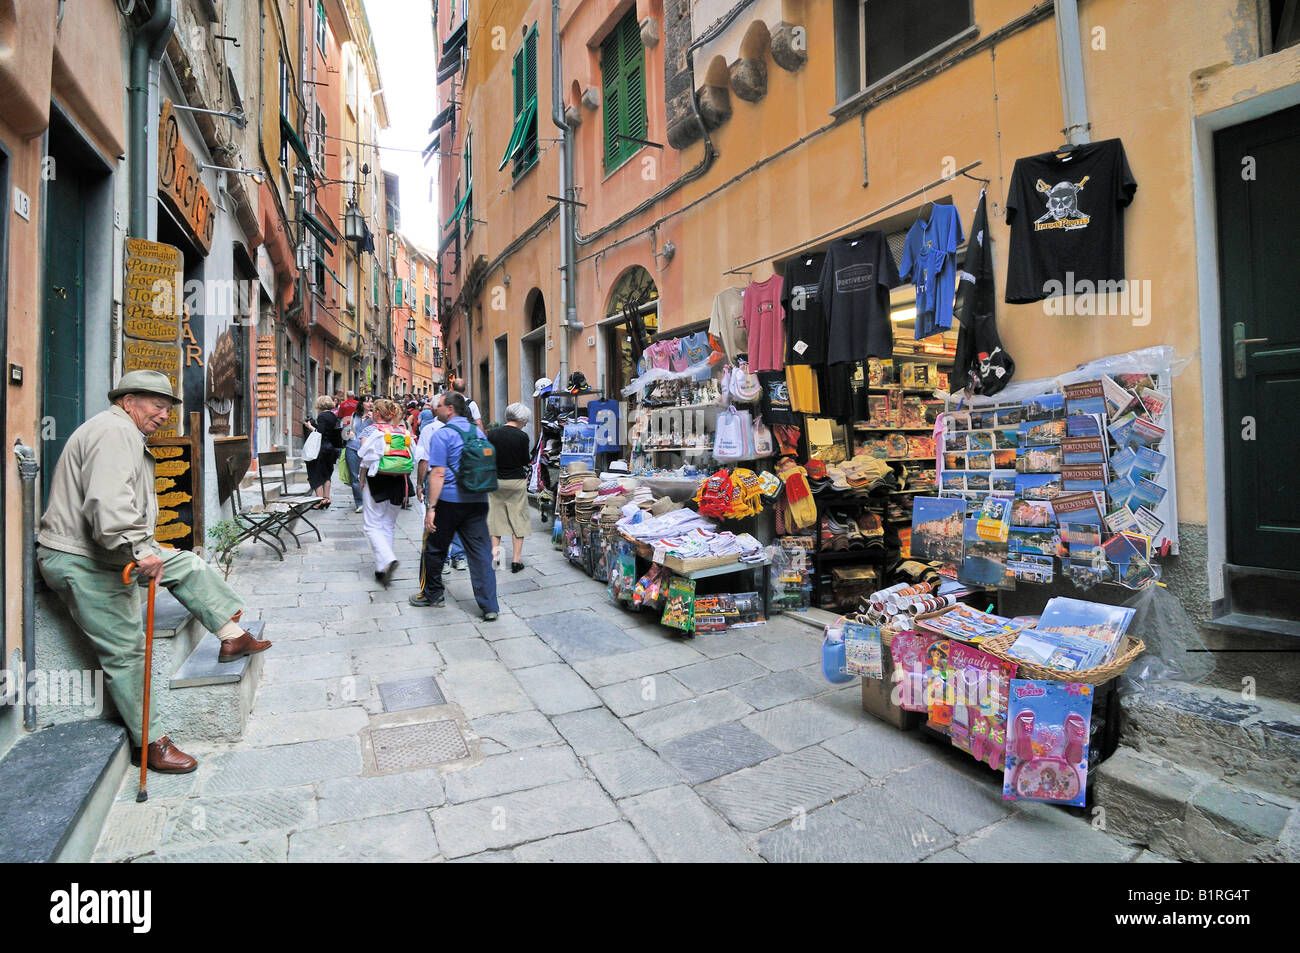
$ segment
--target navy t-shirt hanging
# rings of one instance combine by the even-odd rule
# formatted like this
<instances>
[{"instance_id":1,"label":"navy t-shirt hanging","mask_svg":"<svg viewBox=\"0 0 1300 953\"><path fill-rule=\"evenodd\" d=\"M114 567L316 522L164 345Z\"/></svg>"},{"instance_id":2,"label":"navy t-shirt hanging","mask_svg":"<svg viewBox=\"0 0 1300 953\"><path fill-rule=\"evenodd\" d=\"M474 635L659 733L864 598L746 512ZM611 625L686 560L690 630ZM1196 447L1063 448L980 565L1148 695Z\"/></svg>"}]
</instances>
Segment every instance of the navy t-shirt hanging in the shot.
<instances>
[{"instance_id":1,"label":"navy t-shirt hanging","mask_svg":"<svg viewBox=\"0 0 1300 953\"><path fill-rule=\"evenodd\" d=\"M826 363L825 319L818 294L820 277L825 257L825 253L804 254L785 264L782 305L786 315L787 345L786 364L819 365Z\"/></svg>"},{"instance_id":2,"label":"navy t-shirt hanging","mask_svg":"<svg viewBox=\"0 0 1300 953\"><path fill-rule=\"evenodd\" d=\"M1092 283L1084 289L1095 291L1098 281L1121 281L1125 277L1122 209L1130 204L1137 187L1119 138L1081 145L1067 153L1051 152L1016 160L1006 206L1010 237L1009 265L1005 300L1009 303L1026 303L1070 293L1082 282Z\"/></svg>"},{"instance_id":3,"label":"navy t-shirt hanging","mask_svg":"<svg viewBox=\"0 0 1300 953\"><path fill-rule=\"evenodd\" d=\"M830 364L864 360L869 357L892 358L893 334L889 314L889 289L900 283L896 264L883 232L874 229L852 237L834 240L828 248L819 283L819 296L827 327L827 359Z\"/></svg>"}]
</instances>

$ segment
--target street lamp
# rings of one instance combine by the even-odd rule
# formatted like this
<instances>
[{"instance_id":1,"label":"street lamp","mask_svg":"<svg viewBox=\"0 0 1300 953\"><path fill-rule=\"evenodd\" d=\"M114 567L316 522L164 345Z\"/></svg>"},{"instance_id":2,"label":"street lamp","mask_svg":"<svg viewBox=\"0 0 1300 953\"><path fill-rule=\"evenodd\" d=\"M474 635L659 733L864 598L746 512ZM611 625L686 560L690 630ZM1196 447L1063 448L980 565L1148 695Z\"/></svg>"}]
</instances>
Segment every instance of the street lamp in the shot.
<instances>
[{"instance_id":1,"label":"street lamp","mask_svg":"<svg viewBox=\"0 0 1300 953\"><path fill-rule=\"evenodd\" d=\"M312 261L311 256L311 249L308 242L304 241L297 247L296 254L296 262L297 266L300 271L307 271L311 265Z\"/></svg>"},{"instance_id":2,"label":"street lamp","mask_svg":"<svg viewBox=\"0 0 1300 953\"><path fill-rule=\"evenodd\" d=\"M344 232L346 240L355 243L363 242L365 235L365 228L364 217L356 202L348 203L345 211Z\"/></svg>"}]
</instances>

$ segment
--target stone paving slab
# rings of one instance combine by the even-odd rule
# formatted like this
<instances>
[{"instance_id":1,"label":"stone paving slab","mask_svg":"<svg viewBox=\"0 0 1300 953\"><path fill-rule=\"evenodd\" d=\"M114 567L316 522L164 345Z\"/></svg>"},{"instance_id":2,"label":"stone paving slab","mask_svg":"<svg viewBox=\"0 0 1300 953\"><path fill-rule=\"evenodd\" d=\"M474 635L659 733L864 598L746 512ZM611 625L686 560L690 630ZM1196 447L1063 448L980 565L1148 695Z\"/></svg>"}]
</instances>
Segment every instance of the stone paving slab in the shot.
<instances>
[{"instance_id":1,"label":"stone paving slab","mask_svg":"<svg viewBox=\"0 0 1300 953\"><path fill-rule=\"evenodd\" d=\"M350 654L340 652L310 655L305 657L276 658L273 647L267 654L262 676L262 685L272 685L290 682L344 677L353 673ZM268 625L268 634L274 637Z\"/></svg>"},{"instance_id":2,"label":"stone paving slab","mask_svg":"<svg viewBox=\"0 0 1300 953\"><path fill-rule=\"evenodd\" d=\"M648 711L626 719L627 726L652 747L658 748L676 738L725 722L738 720L753 711L750 707L725 690Z\"/></svg>"},{"instance_id":3,"label":"stone paving slab","mask_svg":"<svg viewBox=\"0 0 1300 953\"><path fill-rule=\"evenodd\" d=\"M753 628L731 630L716 634L701 634L694 637L691 645L708 658L720 658L739 653L765 644L754 632Z\"/></svg>"},{"instance_id":4,"label":"stone paving slab","mask_svg":"<svg viewBox=\"0 0 1300 953\"><path fill-rule=\"evenodd\" d=\"M493 742L500 745L503 750L515 750L562 742L563 740L552 725L551 721L538 711L532 710L520 712L486 716L474 719L469 725L483 742Z\"/></svg>"},{"instance_id":5,"label":"stone paving slab","mask_svg":"<svg viewBox=\"0 0 1300 953\"><path fill-rule=\"evenodd\" d=\"M211 770L198 789L205 796L268 788L285 788L327 779L359 774L362 767L359 738L348 737L229 752L211 759Z\"/></svg>"},{"instance_id":6,"label":"stone paving slab","mask_svg":"<svg viewBox=\"0 0 1300 953\"><path fill-rule=\"evenodd\" d=\"M519 683L540 711L547 715L554 715L601 706L601 700L574 670L562 663L553 663L534 667L514 670L514 674Z\"/></svg>"},{"instance_id":7,"label":"stone paving slab","mask_svg":"<svg viewBox=\"0 0 1300 953\"><path fill-rule=\"evenodd\" d=\"M953 757L924 763L890 779L886 789L928 815L958 836L962 837L1005 818L1010 813L1009 802L1002 801L1002 774L986 767L982 769L971 760L969 767L962 763L953 764Z\"/></svg>"},{"instance_id":8,"label":"stone paving slab","mask_svg":"<svg viewBox=\"0 0 1300 953\"><path fill-rule=\"evenodd\" d=\"M501 661L512 669L526 668L560 661L559 657L537 636L525 636L500 640L493 643L493 647Z\"/></svg>"},{"instance_id":9,"label":"stone paving slab","mask_svg":"<svg viewBox=\"0 0 1300 953\"><path fill-rule=\"evenodd\" d=\"M441 773L435 768L375 777L345 777L322 781L316 786L318 818L321 824L329 824L371 816L434 808L446 802Z\"/></svg>"},{"instance_id":10,"label":"stone paving slab","mask_svg":"<svg viewBox=\"0 0 1300 953\"><path fill-rule=\"evenodd\" d=\"M222 841L246 840L252 835L314 826L316 818L314 792L308 785L293 788L248 792L230 796L191 798L171 807L163 839L164 846L201 845Z\"/></svg>"},{"instance_id":11,"label":"stone paving slab","mask_svg":"<svg viewBox=\"0 0 1300 953\"><path fill-rule=\"evenodd\" d=\"M761 711L821 693L830 685L823 679L812 679L797 669L769 674L732 686L731 692L756 709Z\"/></svg>"},{"instance_id":12,"label":"stone paving slab","mask_svg":"<svg viewBox=\"0 0 1300 953\"><path fill-rule=\"evenodd\" d=\"M666 643L656 646L573 663L573 668L591 685L597 688L664 672L699 661L704 658L691 647L681 643Z\"/></svg>"},{"instance_id":13,"label":"stone paving slab","mask_svg":"<svg viewBox=\"0 0 1300 953\"><path fill-rule=\"evenodd\" d=\"M744 725L785 752L795 751L839 734L847 733L860 726L865 715L859 707L858 712L846 711L843 703L828 695L793 702L753 714L742 721Z\"/></svg>"},{"instance_id":14,"label":"stone paving slab","mask_svg":"<svg viewBox=\"0 0 1300 953\"><path fill-rule=\"evenodd\" d=\"M597 693L606 706L616 715L623 718L691 699L694 695L672 676L664 674L646 677L600 688Z\"/></svg>"},{"instance_id":15,"label":"stone paving slab","mask_svg":"<svg viewBox=\"0 0 1300 953\"><path fill-rule=\"evenodd\" d=\"M444 785L448 801L455 804L583 778L585 773L572 752L565 746L530 748L489 757L481 763L445 776Z\"/></svg>"},{"instance_id":16,"label":"stone paving slab","mask_svg":"<svg viewBox=\"0 0 1300 953\"><path fill-rule=\"evenodd\" d=\"M801 824L795 821L759 839L759 853L771 862L809 862L894 863L915 862L954 845L955 837L940 825L917 810L890 797L887 791L877 789L867 791L808 814Z\"/></svg>"},{"instance_id":17,"label":"stone paving slab","mask_svg":"<svg viewBox=\"0 0 1300 953\"><path fill-rule=\"evenodd\" d=\"M611 796L619 799L680 783L681 779L676 772L653 752L643 747L635 747L590 756L586 759L588 768Z\"/></svg>"},{"instance_id":18,"label":"stone paving slab","mask_svg":"<svg viewBox=\"0 0 1300 953\"><path fill-rule=\"evenodd\" d=\"M521 688L511 672L498 661L471 661L448 665L441 675L440 680L448 701L459 705L466 717L472 719L486 715L525 710L535 707Z\"/></svg>"},{"instance_id":19,"label":"stone paving slab","mask_svg":"<svg viewBox=\"0 0 1300 953\"><path fill-rule=\"evenodd\" d=\"M416 810L407 812L349 821L292 834L289 839L288 861L292 863L399 863L425 861L438 855L438 847L427 812Z\"/></svg>"},{"instance_id":20,"label":"stone paving slab","mask_svg":"<svg viewBox=\"0 0 1300 953\"><path fill-rule=\"evenodd\" d=\"M605 825L620 820L619 810L594 780L575 780L511 794L435 809L432 813L437 839L444 855L450 858L476 854L482 851L521 844L551 836Z\"/></svg>"},{"instance_id":21,"label":"stone paving slab","mask_svg":"<svg viewBox=\"0 0 1300 953\"><path fill-rule=\"evenodd\" d=\"M829 738L822 742L822 746L855 766L872 778L883 779L896 772L924 763L934 757L934 748L915 733L901 731L867 716L864 723L850 732Z\"/></svg>"},{"instance_id":22,"label":"stone paving slab","mask_svg":"<svg viewBox=\"0 0 1300 953\"><path fill-rule=\"evenodd\" d=\"M418 674L431 674L443 666L443 658L435 646L427 644L418 644L356 650L351 653L354 672L378 677L382 681L384 676L396 676L413 677Z\"/></svg>"},{"instance_id":23,"label":"stone paving slab","mask_svg":"<svg viewBox=\"0 0 1300 953\"><path fill-rule=\"evenodd\" d=\"M655 863L654 855L628 823L616 823L585 831L560 835L517 847L513 853L518 862L580 863Z\"/></svg>"},{"instance_id":24,"label":"stone paving slab","mask_svg":"<svg viewBox=\"0 0 1300 953\"><path fill-rule=\"evenodd\" d=\"M408 640L413 644L439 644L450 641L479 639L483 637L480 631L468 620L451 622L442 625L416 626L405 630ZM406 625L412 621L403 617L399 624Z\"/></svg>"},{"instance_id":25,"label":"stone paving slab","mask_svg":"<svg viewBox=\"0 0 1300 953\"><path fill-rule=\"evenodd\" d=\"M700 794L741 830L756 832L796 817L800 811L806 814L829 801L860 789L868 783L865 776L848 764L820 748L810 749L777 757L702 785L699 789Z\"/></svg>"},{"instance_id":26,"label":"stone paving slab","mask_svg":"<svg viewBox=\"0 0 1300 953\"><path fill-rule=\"evenodd\" d=\"M345 629L348 623L369 619L396 619L401 617L400 609L397 604L389 603L373 604L347 605L342 607L342 616Z\"/></svg>"},{"instance_id":27,"label":"stone paving slab","mask_svg":"<svg viewBox=\"0 0 1300 953\"><path fill-rule=\"evenodd\" d=\"M618 627L605 620L589 609L575 609L567 611L542 613L529 618L529 626L570 665L613 654L635 651L642 648L642 644ZM551 600L551 608L557 603Z\"/></svg>"},{"instance_id":28,"label":"stone paving slab","mask_svg":"<svg viewBox=\"0 0 1300 953\"><path fill-rule=\"evenodd\" d=\"M265 716L318 709L328 707L326 683L322 681L298 682L260 687L256 695L253 712Z\"/></svg>"},{"instance_id":29,"label":"stone paving slab","mask_svg":"<svg viewBox=\"0 0 1300 953\"><path fill-rule=\"evenodd\" d=\"M737 655L700 662L674 669L671 674L689 689L700 694L734 686L738 683L748 681L768 674L767 669L752 660Z\"/></svg>"},{"instance_id":30,"label":"stone paving slab","mask_svg":"<svg viewBox=\"0 0 1300 953\"><path fill-rule=\"evenodd\" d=\"M283 833L252 838L239 842L226 842L184 847L162 849L133 861L137 863L191 863L214 864L279 863L287 861L288 839Z\"/></svg>"},{"instance_id":31,"label":"stone paving slab","mask_svg":"<svg viewBox=\"0 0 1300 953\"><path fill-rule=\"evenodd\" d=\"M355 738L361 729L367 726L368 720L365 711L358 707L351 706L342 708L282 714L273 719L260 719L251 722L244 736L243 743L248 746L283 746L300 742L315 741L334 738Z\"/></svg>"},{"instance_id":32,"label":"stone paving slab","mask_svg":"<svg viewBox=\"0 0 1300 953\"><path fill-rule=\"evenodd\" d=\"M771 671L785 671L799 668L808 665L811 660L816 661L820 654L820 642L814 638L798 636L777 642L772 642L744 650L743 655L761 664Z\"/></svg>"},{"instance_id":33,"label":"stone paving slab","mask_svg":"<svg viewBox=\"0 0 1300 953\"><path fill-rule=\"evenodd\" d=\"M578 755L582 757L639 745L638 739L616 718L606 708L596 708L557 716L552 720L555 727Z\"/></svg>"},{"instance_id":34,"label":"stone paving slab","mask_svg":"<svg viewBox=\"0 0 1300 953\"><path fill-rule=\"evenodd\" d=\"M692 789L684 785L676 785L621 801L619 806L660 862L708 863L757 862L757 858L722 818L700 799Z\"/></svg>"},{"instance_id":35,"label":"stone paving slab","mask_svg":"<svg viewBox=\"0 0 1300 953\"><path fill-rule=\"evenodd\" d=\"M492 644L482 639L464 639L438 643L438 651L448 665L468 661L497 661L498 655L494 650Z\"/></svg>"},{"instance_id":36,"label":"stone paving slab","mask_svg":"<svg viewBox=\"0 0 1300 953\"><path fill-rule=\"evenodd\" d=\"M1018 863L1106 863L1127 862L1136 856L1139 849L1121 843L1092 828L1087 820L1076 818L1061 808L1051 805L1017 802L1016 809L1006 820L984 829L961 842L960 851L974 862L1001 863L1013 858Z\"/></svg>"},{"instance_id":37,"label":"stone paving slab","mask_svg":"<svg viewBox=\"0 0 1300 953\"><path fill-rule=\"evenodd\" d=\"M160 845L168 812L166 807L146 803L133 805L133 809L111 812L94 853L94 860L108 860L144 854L155 849Z\"/></svg>"},{"instance_id":38,"label":"stone paving slab","mask_svg":"<svg viewBox=\"0 0 1300 953\"><path fill-rule=\"evenodd\" d=\"M780 754L778 749L740 724L732 722L705 729L679 738L664 745L660 752L666 762L674 766L687 783L694 785L708 781Z\"/></svg>"}]
</instances>

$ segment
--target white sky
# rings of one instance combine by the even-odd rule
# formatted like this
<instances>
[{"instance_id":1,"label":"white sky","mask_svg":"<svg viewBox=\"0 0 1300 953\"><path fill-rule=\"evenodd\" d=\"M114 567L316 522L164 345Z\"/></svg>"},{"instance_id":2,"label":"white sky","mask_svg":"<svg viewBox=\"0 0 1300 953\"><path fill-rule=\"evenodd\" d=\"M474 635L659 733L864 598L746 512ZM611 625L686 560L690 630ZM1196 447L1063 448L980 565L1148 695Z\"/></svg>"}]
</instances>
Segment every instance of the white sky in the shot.
<instances>
[{"instance_id":1,"label":"white sky","mask_svg":"<svg viewBox=\"0 0 1300 953\"><path fill-rule=\"evenodd\" d=\"M401 231L427 250L437 250L436 199L436 158L425 167L420 152L432 138L427 131L435 115L434 57L431 0L363 0L373 35L390 127L380 133L382 169L400 177Z\"/></svg>"}]
</instances>

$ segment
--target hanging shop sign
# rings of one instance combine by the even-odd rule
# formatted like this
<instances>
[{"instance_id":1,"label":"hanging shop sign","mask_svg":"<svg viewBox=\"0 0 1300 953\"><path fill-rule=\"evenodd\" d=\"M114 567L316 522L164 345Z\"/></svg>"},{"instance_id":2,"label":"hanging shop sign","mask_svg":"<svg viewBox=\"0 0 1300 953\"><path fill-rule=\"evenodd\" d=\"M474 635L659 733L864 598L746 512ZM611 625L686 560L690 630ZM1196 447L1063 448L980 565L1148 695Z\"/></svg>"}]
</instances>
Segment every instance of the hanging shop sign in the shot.
<instances>
[{"instance_id":1,"label":"hanging shop sign","mask_svg":"<svg viewBox=\"0 0 1300 953\"><path fill-rule=\"evenodd\" d=\"M274 334L257 337L256 415L260 418L272 418L278 415L278 397L276 343Z\"/></svg>"},{"instance_id":2,"label":"hanging shop sign","mask_svg":"<svg viewBox=\"0 0 1300 953\"><path fill-rule=\"evenodd\" d=\"M241 391L239 384L239 364L233 329L229 329L218 337L207 366L207 405L210 417L209 433L224 436L230 435L230 416L233 410L233 400Z\"/></svg>"},{"instance_id":3,"label":"hanging shop sign","mask_svg":"<svg viewBox=\"0 0 1300 953\"><path fill-rule=\"evenodd\" d=\"M201 181L199 165L194 155L185 144L170 100L164 100L159 123L158 185L160 195L185 224L191 235L206 256L210 248L214 230L214 205L210 194Z\"/></svg>"},{"instance_id":4,"label":"hanging shop sign","mask_svg":"<svg viewBox=\"0 0 1300 953\"><path fill-rule=\"evenodd\" d=\"M179 317L174 307L172 292L183 268L182 254L175 246L129 237L126 241L124 286L125 300L123 331L125 335L123 365L124 371L153 370L166 374L176 393L180 380ZM162 438L179 434L179 412L174 409L168 421L155 433Z\"/></svg>"},{"instance_id":5,"label":"hanging shop sign","mask_svg":"<svg viewBox=\"0 0 1300 953\"><path fill-rule=\"evenodd\" d=\"M247 473L251 464L251 449L249 438L244 436L213 437L212 448L217 477L218 501L223 504L234 492L238 492L239 484Z\"/></svg>"}]
</instances>

